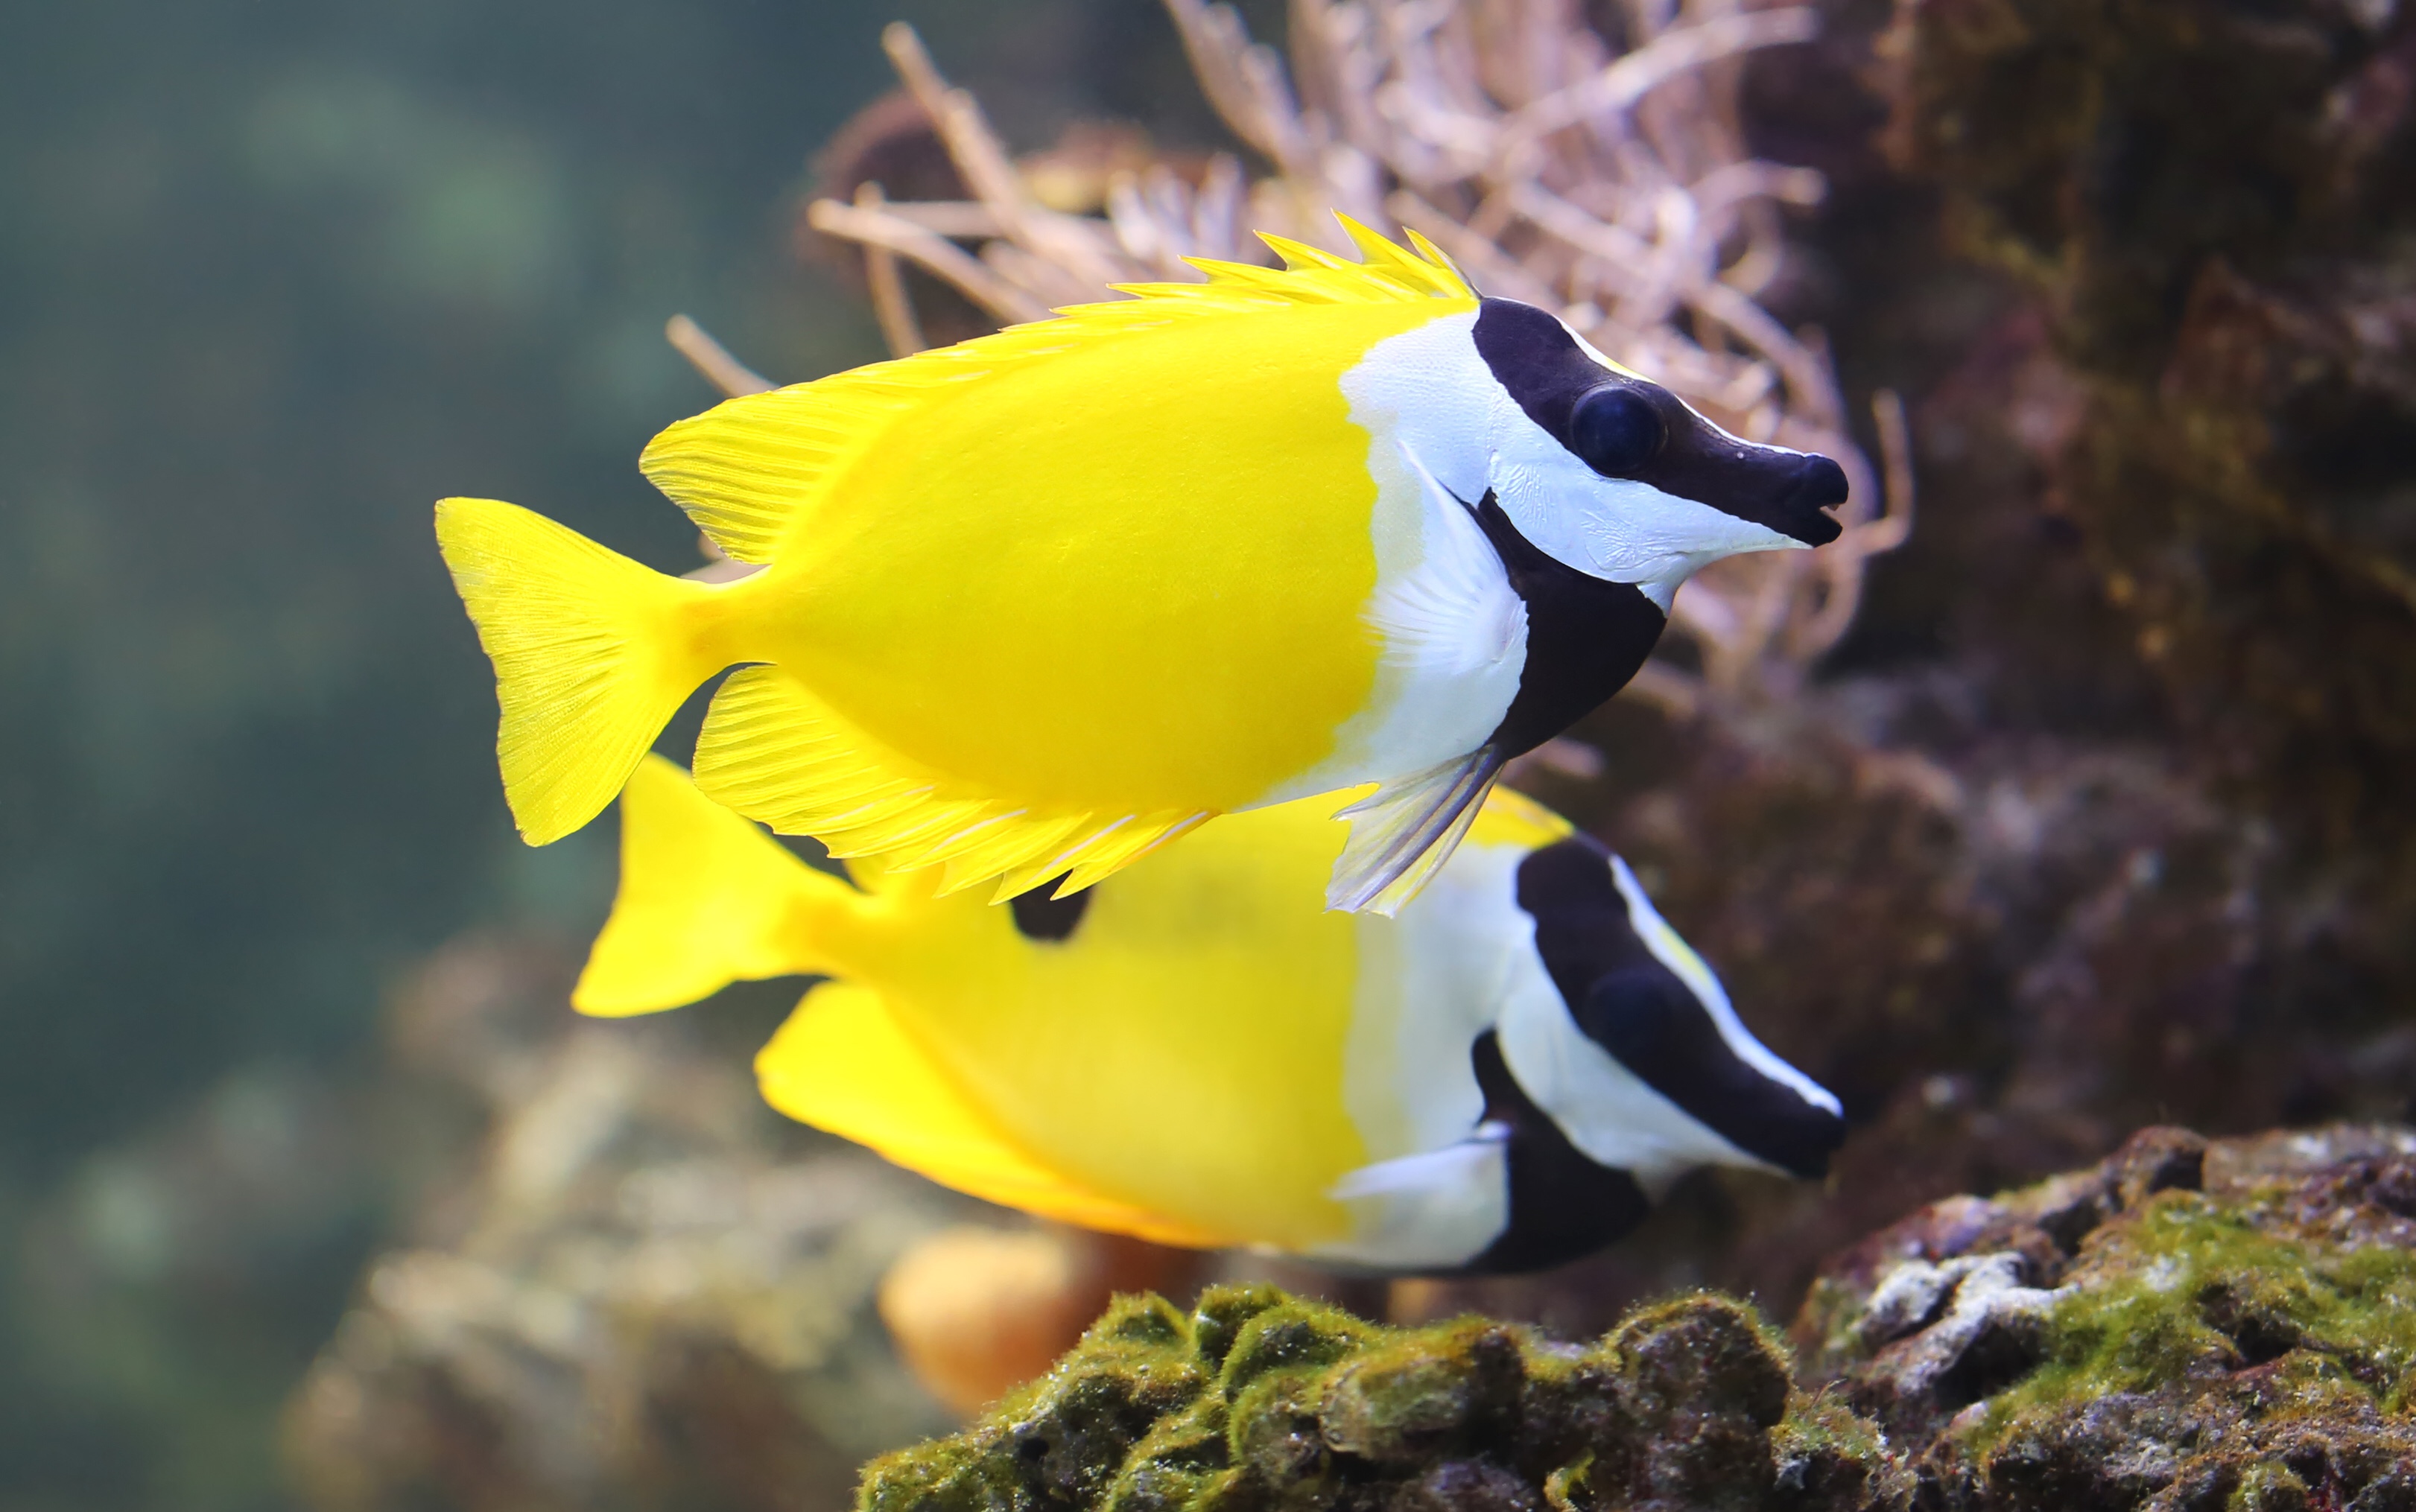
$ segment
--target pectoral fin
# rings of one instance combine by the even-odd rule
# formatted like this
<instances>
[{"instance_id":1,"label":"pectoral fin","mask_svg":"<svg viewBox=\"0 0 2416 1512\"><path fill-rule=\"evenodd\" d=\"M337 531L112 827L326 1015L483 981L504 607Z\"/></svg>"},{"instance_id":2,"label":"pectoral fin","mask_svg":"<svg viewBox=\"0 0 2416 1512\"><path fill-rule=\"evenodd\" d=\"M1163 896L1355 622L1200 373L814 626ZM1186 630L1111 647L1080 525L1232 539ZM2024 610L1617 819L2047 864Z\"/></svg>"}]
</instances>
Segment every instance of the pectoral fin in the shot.
<instances>
[{"instance_id":1,"label":"pectoral fin","mask_svg":"<svg viewBox=\"0 0 2416 1512\"><path fill-rule=\"evenodd\" d=\"M901 1028L875 992L856 984L826 983L810 991L755 1061L765 1100L786 1115L865 1145L896 1163L974 1197L1067 1222L1175 1246L1212 1248L1229 1241L1079 1186L1025 1153L987 1116Z\"/></svg>"},{"instance_id":2,"label":"pectoral fin","mask_svg":"<svg viewBox=\"0 0 2416 1512\"><path fill-rule=\"evenodd\" d=\"M1411 777L1387 783L1336 814L1350 823L1350 837L1334 868L1327 891L1328 909L1394 915L1423 888L1460 843L1503 764L1490 746Z\"/></svg>"}]
</instances>

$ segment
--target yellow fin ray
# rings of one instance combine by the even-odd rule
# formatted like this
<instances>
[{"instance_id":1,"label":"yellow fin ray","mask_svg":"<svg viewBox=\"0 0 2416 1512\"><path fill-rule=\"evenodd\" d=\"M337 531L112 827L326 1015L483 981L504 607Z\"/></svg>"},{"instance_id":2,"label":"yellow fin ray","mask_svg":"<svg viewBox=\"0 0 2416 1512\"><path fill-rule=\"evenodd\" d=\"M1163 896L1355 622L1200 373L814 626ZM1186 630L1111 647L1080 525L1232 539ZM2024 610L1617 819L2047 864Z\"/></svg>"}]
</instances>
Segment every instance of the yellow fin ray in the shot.
<instances>
[{"instance_id":1,"label":"yellow fin ray","mask_svg":"<svg viewBox=\"0 0 2416 1512\"><path fill-rule=\"evenodd\" d=\"M1015 874L1065 848L1069 839L1095 823L1087 812L1058 815L1053 821L1033 825L1012 823L985 822L976 829L970 826L954 838L959 842L946 855L931 855L944 869L938 893L944 896L988 880ZM999 893L1000 900L1013 894Z\"/></svg>"},{"instance_id":2,"label":"yellow fin ray","mask_svg":"<svg viewBox=\"0 0 2416 1512\"><path fill-rule=\"evenodd\" d=\"M712 799L781 832L816 836L838 857L875 856L887 870L945 866L942 895L998 878L1019 880L1019 892L1072 869L1096 882L1208 816L1195 811L1103 816L1091 811L1038 809L957 790L855 731L793 676L776 667L757 664L732 674L716 696L696 746L696 782Z\"/></svg>"},{"instance_id":3,"label":"yellow fin ray","mask_svg":"<svg viewBox=\"0 0 2416 1512\"><path fill-rule=\"evenodd\" d=\"M937 391L1009 365L1049 357L1083 344L1175 322L1258 312L1298 304L1392 303L1431 298L1473 301L1475 294L1444 255L1412 234L1413 251L1341 217L1367 261L1359 264L1278 237L1262 237L1287 260L1287 269L1193 259L1208 281L1119 284L1128 298L1065 307L1054 318L1009 327L996 334L760 394L737 397L660 431L641 456L641 470L730 557L755 565L776 560L781 542L824 494L830 477Z\"/></svg>"},{"instance_id":4,"label":"yellow fin ray","mask_svg":"<svg viewBox=\"0 0 2416 1512\"><path fill-rule=\"evenodd\" d=\"M621 878L613 907L572 993L572 1005L583 1014L615 1017L656 1011L700 1000L733 981L830 972L841 966L827 948L836 925L861 912L865 900L844 881L807 866L747 820L703 796L677 765L649 753L631 775L622 794Z\"/></svg>"},{"instance_id":5,"label":"yellow fin ray","mask_svg":"<svg viewBox=\"0 0 2416 1512\"><path fill-rule=\"evenodd\" d=\"M579 829L610 804L679 703L716 669L700 661L689 634L691 612L706 608L717 589L656 572L536 513L501 501L452 498L436 506L436 531L441 551L496 673L501 717L497 752L507 800L521 832L530 844L543 845Z\"/></svg>"},{"instance_id":6,"label":"yellow fin ray","mask_svg":"<svg viewBox=\"0 0 2416 1512\"><path fill-rule=\"evenodd\" d=\"M941 842L980 820L989 808L978 800L965 799L922 802L892 800L899 805L883 819L849 828L841 844L850 856L868 856L915 846L919 842Z\"/></svg>"},{"instance_id":7,"label":"yellow fin ray","mask_svg":"<svg viewBox=\"0 0 2416 1512\"><path fill-rule=\"evenodd\" d=\"M814 497L820 478L836 464L866 445L912 400L888 385L864 382L865 370L817 382L733 399L701 416L675 423L658 433L641 455L640 470L688 515L692 522L732 560L754 564L768 563L797 511Z\"/></svg>"},{"instance_id":8,"label":"yellow fin ray","mask_svg":"<svg viewBox=\"0 0 2416 1512\"><path fill-rule=\"evenodd\" d=\"M1215 816L1207 811L1166 811L1145 815L1125 816L1082 829L1080 825L1068 826L1068 839L1012 867L992 871L959 863L943 886L944 893L998 876L993 901L1002 901L1051 882L1059 882L1050 896L1064 897L1097 883Z\"/></svg>"},{"instance_id":9,"label":"yellow fin ray","mask_svg":"<svg viewBox=\"0 0 2416 1512\"><path fill-rule=\"evenodd\" d=\"M1067 894L1094 885L1214 817L1204 810L1186 813L1157 815L1133 824L1111 835L1103 833L1076 857L1069 880L1058 890Z\"/></svg>"},{"instance_id":10,"label":"yellow fin ray","mask_svg":"<svg viewBox=\"0 0 2416 1512\"><path fill-rule=\"evenodd\" d=\"M789 1116L871 1148L891 1161L978 1198L1076 1224L1177 1246L1210 1248L1230 1241L1228 1236L1212 1233L1080 1187L1018 1148L959 1088L898 1024L874 991L854 983L825 983L810 992L756 1059L759 1081L766 1101Z\"/></svg>"},{"instance_id":11,"label":"yellow fin ray","mask_svg":"<svg viewBox=\"0 0 2416 1512\"><path fill-rule=\"evenodd\" d=\"M1287 274L1316 269L1334 269L1354 266L1350 260L1306 243L1269 233L1259 233L1260 239L1282 259Z\"/></svg>"}]
</instances>

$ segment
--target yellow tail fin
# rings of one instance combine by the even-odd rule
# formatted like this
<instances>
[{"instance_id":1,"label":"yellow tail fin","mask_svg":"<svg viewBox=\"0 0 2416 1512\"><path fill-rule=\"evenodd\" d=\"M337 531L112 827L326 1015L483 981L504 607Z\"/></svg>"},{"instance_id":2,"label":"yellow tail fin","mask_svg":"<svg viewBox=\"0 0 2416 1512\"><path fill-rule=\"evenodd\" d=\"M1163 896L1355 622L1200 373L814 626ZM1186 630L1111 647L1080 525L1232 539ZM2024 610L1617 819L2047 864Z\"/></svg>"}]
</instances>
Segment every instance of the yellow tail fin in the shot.
<instances>
[{"instance_id":1,"label":"yellow tail fin","mask_svg":"<svg viewBox=\"0 0 2416 1512\"><path fill-rule=\"evenodd\" d=\"M523 839L535 846L551 842L580 828L608 805L684 698L715 671L696 651L693 614L708 606L715 588L655 572L533 512L498 501L454 498L435 507L439 546L496 672L501 713L498 752L507 799Z\"/></svg>"},{"instance_id":2,"label":"yellow tail fin","mask_svg":"<svg viewBox=\"0 0 2416 1512\"><path fill-rule=\"evenodd\" d=\"M585 1014L615 1017L656 1011L700 1000L733 981L834 972L864 898L846 883L806 865L751 823L704 796L676 764L649 753L631 775L622 795L622 870L614 905L572 995L573 1005Z\"/></svg>"}]
</instances>

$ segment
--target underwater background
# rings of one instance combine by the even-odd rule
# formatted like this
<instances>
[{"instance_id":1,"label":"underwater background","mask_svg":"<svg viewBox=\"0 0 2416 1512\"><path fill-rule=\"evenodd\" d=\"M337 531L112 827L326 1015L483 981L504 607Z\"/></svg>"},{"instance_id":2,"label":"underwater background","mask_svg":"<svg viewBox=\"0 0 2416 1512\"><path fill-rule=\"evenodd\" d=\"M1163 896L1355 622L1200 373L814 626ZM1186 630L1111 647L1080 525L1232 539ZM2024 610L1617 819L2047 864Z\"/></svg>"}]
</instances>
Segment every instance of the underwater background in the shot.
<instances>
[{"instance_id":1,"label":"underwater background","mask_svg":"<svg viewBox=\"0 0 2416 1512\"><path fill-rule=\"evenodd\" d=\"M778 382L879 357L883 339L845 254L797 232L819 151L895 83L879 33L903 18L1020 153L1091 121L1138 122L1170 158L1231 145L1155 0L829 0L186 7L99 1L0 9L0 1509L841 1505L858 1460L954 1421L898 1364L867 1300L896 1254L953 1224L1012 1222L763 1111L745 1070L795 984L734 990L673 1022L573 1025L562 993L612 891L612 824L539 851L516 840L494 778L492 679L429 538L429 504L455 491L518 499L667 570L696 564L695 537L631 465L649 435L717 397L662 337L684 312ZM1908 543L1872 561L1850 630L1814 654L1723 667L1716 640L1671 644L1657 695L1618 700L1522 782L1624 853L1772 1048L1840 1093L1854 1131L1826 1188L1691 1178L1633 1241L1545 1278L1394 1290L1397 1323L1477 1307L1581 1337L1673 1288L1714 1283L1749 1295L1824 1349L1844 1282L1911 1208L2108 1161L2087 1201L2118 1211L2135 1129L2172 1122L2222 1137L2416 1112L2416 20L2390 0L2099 7L2046 0L1822 0L1819 41L1769 50L1726 77L1751 153L1824 174L1826 197L1786 213L1784 263L1760 302L1834 367L1855 443L1888 457L1881 393L1901 396L1921 505ZM2316 1157L2283 1142L2217 1146L2212 1184ZM1990 1221L2061 1240L2061 1187L2008 1198ZM1615 45L1651 5L1555 5ZM1161 1254L1102 1261L1121 1285L1196 1283ZM2408 1158L2396 1134L2319 1143L2369 1163ZM1240 7L1256 36L1286 40L1285 6ZM976 317L925 292L929 331Z\"/></svg>"},{"instance_id":2,"label":"underwater background","mask_svg":"<svg viewBox=\"0 0 2416 1512\"><path fill-rule=\"evenodd\" d=\"M430 502L458 491L543 500L563 518L654 560L693 559L693 538L631 465L652 432L715 397L661 338L666 317L687 310L770 374L808 377L881 355L871 314L836 282L796 266L787 228L812 152L858 107L893 86L878 29L902 16L1020 133L1044 138L1071 112L1208 121L1190 92L1160 110L1152 81L1182 69L1170 26L1139 2L431 4L8 6L0 18L0 1506L284 1505L274 1468L274 1417L391 1222L400 1155L376 1121L381 1004L425 951L473 925L583 939L611 895L611 826L541 852L513 838L492 771L491 678L429 538Z\"/></svg>"}]
</instances>

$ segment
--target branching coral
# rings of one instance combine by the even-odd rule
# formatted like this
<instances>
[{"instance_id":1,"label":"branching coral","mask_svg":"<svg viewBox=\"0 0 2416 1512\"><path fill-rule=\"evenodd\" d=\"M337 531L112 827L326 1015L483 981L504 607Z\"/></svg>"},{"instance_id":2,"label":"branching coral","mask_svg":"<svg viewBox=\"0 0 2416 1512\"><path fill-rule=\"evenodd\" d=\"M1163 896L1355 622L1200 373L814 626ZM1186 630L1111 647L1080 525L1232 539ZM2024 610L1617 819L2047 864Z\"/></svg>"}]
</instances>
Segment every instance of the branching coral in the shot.
<instances>
[{"instance_id":1,"label":"branching coral","mask_svg":"<svg viewBox=\"0 0 2416 1512\"><path fill-rule=\"evenodd\" d=\"M1183 258L1265 260L1250 233L1266 230L1347 251L1331 213L1428 234L1486 290L1555 309L1615 358L1667 384L1739 434L1837 457L1852 483L1844 538L1820 552L1737 558L1707 572L1679 596L1672 621L1715 689L1783 692L1850 627L1868 559L1903 542L1910 523L1910 480L1900 409L1883 394L1873 408L1886 458L1882 481L1850 435L1848 407L1818 334L1793 334L1758 302L1785 259L1781 207L1815 204L1823 191L1818 174L1751 159L1736 119L1734 60L1752 50L1809 39L1816 26L1810 8L1752 10L1737 0L1674 8L1639 0L1622 8L1624 50L1607 40L1572 0L1294 0L1291 67L1248 37L1230 7L1168 0L1204 93L1233 133L1265 166L1255 174L1226 154L1188 175L1164 160L1111 174L1101 216L1052 209L967 95L947 85L910 28L890 28L890 57L954 159L967 199L890 204L874 186L809 207L812 227L862 248L869 290L894 351L924 344L900 261L937 276L1002 322L1028 321L1135 280L1195 277ZM1641 692L1689 704L1701 685L1664 661L1638 681Z\"/></svg>"}]
</instances>

